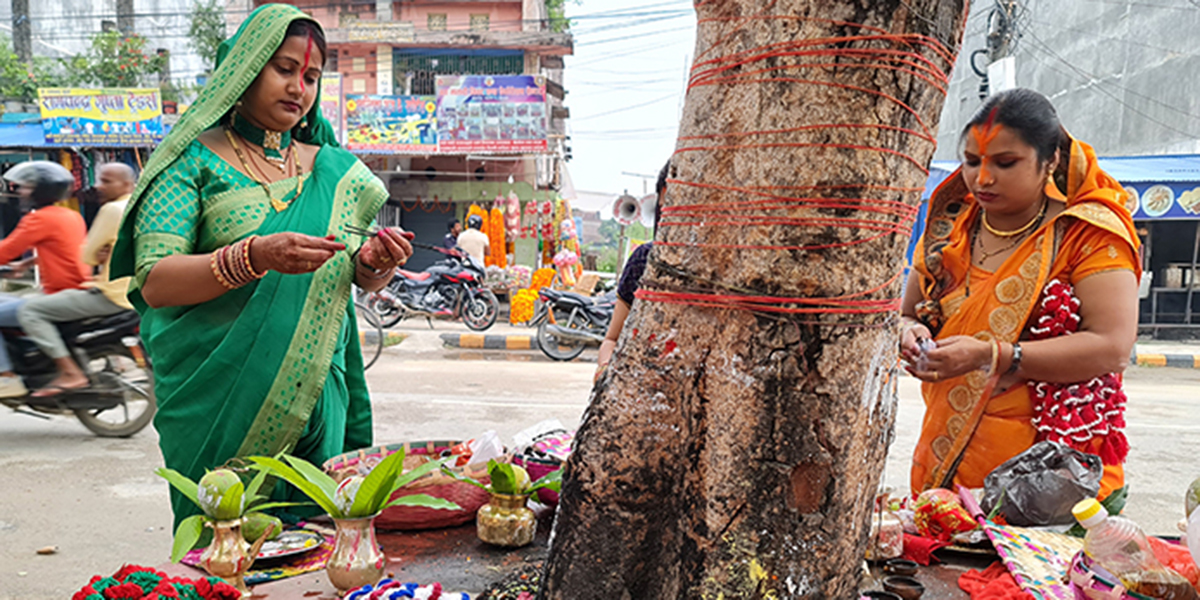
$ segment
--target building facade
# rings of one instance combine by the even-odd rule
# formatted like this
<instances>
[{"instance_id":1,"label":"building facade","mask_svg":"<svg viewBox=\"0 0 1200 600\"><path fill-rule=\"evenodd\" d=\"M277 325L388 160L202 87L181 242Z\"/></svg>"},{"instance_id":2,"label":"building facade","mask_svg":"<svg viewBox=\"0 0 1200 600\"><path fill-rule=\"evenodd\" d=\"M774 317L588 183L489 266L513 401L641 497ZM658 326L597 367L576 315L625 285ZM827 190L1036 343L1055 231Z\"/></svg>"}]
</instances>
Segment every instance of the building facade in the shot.
<instances>
[{"instance_id":1,"label":"building facade","mask_svg":"<svg viewBox=\"0 0 1200 600\"><path fill-rule=\"evenodd\" d=\"M330 50L324 71L341 75L343 93L349 97L361 94L384 96L428 97L436 94L439 76L535 76L545 84L546 148L537 152L470 152L405 150L357 153L388 186L391 197L379 220L386 225L399 225L415 232L419 241L438 244L450 219L461 218L472 201L487 206L496 199L515 193L523 203L550 197L559 185L560 162L564 156L565 120L570 115L563 104L565 93L562 84L563 56L573 53L572 35L550 31L543 0L412 0L330 3L325 0L297 0L290 2L314 17L324 28ZM226 7L231 32L259 1L235 0ZM419 252L409 264L418 269L437 259L433 253Z\"/></svg>"},{"instance_id":2,"label":"building facade","mask_svg":"<svg viewBox=\"0 0 1200 600\"><path fill-rule=\"evenodd\" d=\"M1093 145L1101 156L1200 153L1200 75L1200 55L1187 42L1200 25L1200 7L1194 2L1148 2L1113 0L973 0L961 52L941 117L936 160L956 160L961 129L981 103L980 86L982 79L970 63L972 52L988 48L988 34L1002 28L1002 16L996 13L1012 5L1016 38L1011 55L1015 58L1016 85L1044 93L1053 101L1065 125L1071 133ZM979 54L975 66L981 73L987 68L988 58Z\"/></svg>"}]
</instances>

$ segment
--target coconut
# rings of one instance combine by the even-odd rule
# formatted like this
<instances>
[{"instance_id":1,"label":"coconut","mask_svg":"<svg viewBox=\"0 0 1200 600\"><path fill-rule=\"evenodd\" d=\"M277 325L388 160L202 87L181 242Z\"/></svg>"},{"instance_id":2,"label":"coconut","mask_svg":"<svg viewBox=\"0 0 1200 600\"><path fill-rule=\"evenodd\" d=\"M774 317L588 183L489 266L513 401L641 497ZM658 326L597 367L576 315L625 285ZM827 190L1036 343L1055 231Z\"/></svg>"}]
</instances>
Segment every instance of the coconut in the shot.
<instances>
[{"instance_id":1,"label":"coconut","mask_svg":"<svg viewBox=\"0 0 1200 600\"><path fill-rule=\"evenodd\" d=\"M198 497L199 503L205 514L214 519L220 521L236 519L240 517L245 507L244 489L241 481L237 474L227 469L216 469L205 474L201 479L198 485ZM234 499L231 505L224 502L226 494L234 493L241 497Z\"/></svg>"},{"instance_id":2,"label":"coconut","mask_svg":"<svg viewBox=\"0 0 1200 600\"><path fill-rule=\"evenodd\" d=\"M352 476L342 481L338 486L335 492L334 502L343 515L349 516L351 509L364 478L360 476Z\"/></svg>"}]
</instances>

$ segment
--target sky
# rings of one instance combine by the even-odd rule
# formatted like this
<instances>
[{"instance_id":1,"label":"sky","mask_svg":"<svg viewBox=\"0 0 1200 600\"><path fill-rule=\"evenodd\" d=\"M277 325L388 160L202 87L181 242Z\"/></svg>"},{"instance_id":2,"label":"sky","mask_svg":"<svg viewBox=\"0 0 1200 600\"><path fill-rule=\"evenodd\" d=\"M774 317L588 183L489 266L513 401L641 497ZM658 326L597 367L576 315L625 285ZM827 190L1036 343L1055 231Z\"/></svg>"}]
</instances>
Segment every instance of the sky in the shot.
<instances>
[{"instance_id":1,"label":"sky","mask_svg":"<svg viewBox=\"0 0 1200 600\"><path fill-rule=\"evenodd\" d=\"M674 148L682 108L687 68L694 53L695 15L691 0L581 0L577 5L568 0L567 16L571 19L575 54L565 57L564 86L568 93L564 101L572 116L567 120L573 159L567 165L576 190L619 194L626 190L638 197L645 191L653 191L654 179ZM621 174L625 172L649 175L651 179Z\"/></svg>"}]
</instances>

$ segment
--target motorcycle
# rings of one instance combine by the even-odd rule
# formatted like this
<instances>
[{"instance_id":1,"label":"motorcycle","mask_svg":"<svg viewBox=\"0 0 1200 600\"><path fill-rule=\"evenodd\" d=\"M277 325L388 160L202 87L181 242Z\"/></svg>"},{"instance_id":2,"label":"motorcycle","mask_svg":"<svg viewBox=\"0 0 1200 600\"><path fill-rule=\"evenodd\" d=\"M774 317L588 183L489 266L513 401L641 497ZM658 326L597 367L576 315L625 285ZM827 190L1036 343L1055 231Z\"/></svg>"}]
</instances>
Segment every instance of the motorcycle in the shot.
<instances>
[{"instance_id":1,"label":"motorcycle","mask_svg":"<svg viewBox=\"0 0 1200 600\"><path fill-rule=\"evenodd\" d=\"M545 319L538 325L537 340L543 352L553 360L568 361L580 356L587 344L600 344L605 336L616 304L616 292L612 291L594 298L571 292L542 288L539 292L539 298L546 308Z\"/></svg>"},{"instance_id":2,"label":"motorcycle","mask_svg":"<svg viewBox=\"0 0 1200 600\"><path fill-rule=\"evenodd\" d=\"M70 353L87 375L91 383L88 387L64 391L54 396L39 398L28 395L22 397L0 398L0 403L22 414L48 419L47 414L74 414L88 430L101 437L129 437L140 431L151 422L156 409L152 369L139 336L139 317L135 311L125 311L113 315L59 323L58 328ZM30 390L41 389L58 375L53 361L19 330L3 329L3 337L15 370Z\"/></svg>"},{"instance_id":3,"label":"motorcycle","mask_svg":"<svg viewBox=\"0 0 1200 600\"><path fill-rule=\"evenodd\" d=\"M365 304L381 317L383 327L390 327L404 319L412 317L425 317L432 328L432 319L461 319L466 326L475 331L485 331L495 323L499 310L499 302L495 295L483 286L485 271L484 266L464 252L415 243L414 246L434 250L445 255L444 259L419 273L399 269L390 284L378 292L368 294Z\"/></svg>"}]
</instances>

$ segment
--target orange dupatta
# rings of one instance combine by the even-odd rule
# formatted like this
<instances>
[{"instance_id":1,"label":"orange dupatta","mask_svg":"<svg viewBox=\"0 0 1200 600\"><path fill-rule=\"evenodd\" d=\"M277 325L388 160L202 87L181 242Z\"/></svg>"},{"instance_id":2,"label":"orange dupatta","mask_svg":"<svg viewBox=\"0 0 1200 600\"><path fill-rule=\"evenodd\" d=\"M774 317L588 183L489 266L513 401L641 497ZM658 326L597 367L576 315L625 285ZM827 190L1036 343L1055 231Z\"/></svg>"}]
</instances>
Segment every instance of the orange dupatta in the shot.
<instances>
[{"instance_id":1,"label":"orange dupatta","mask_svg":"<svg viewBox=\"0 0 1200 600\"><path fill-rule=\"evenodd\" d=\"M997 271L980 282L973 274L969 295L964 282L970 263L970 231L980 211L957 170L931 196L926 230L913 262L920 277L924 301L918 305L918 316L938 338L960 335L1011 343L1020 340L1049 281L1068 277L1078 255L1071 249L1087 247L1086 236L1096 236L1096 227L1127 244L1125 253L1109 248L1113 268L1131 269L1140 277L1140 266L1135 257L1139 243L1129 211L1124 207L1122 186L1099 168L1092 147L1064 135L1060 164L1046 189L1048 196L1065 201L1068 208L1027 238ZM982 487L985 476L998 465L1029 448L1035 439L1032 402L1026 384L1016 384L996 397L991 394L997 380L980 370L960 377L922 385L926 411L912 466L911 483L914 491L960 483L968 487ZM1121 476L1118 466L1109 472Z\"/></svg>"}]
</instances>

